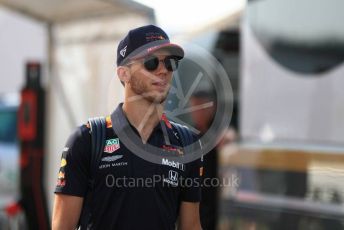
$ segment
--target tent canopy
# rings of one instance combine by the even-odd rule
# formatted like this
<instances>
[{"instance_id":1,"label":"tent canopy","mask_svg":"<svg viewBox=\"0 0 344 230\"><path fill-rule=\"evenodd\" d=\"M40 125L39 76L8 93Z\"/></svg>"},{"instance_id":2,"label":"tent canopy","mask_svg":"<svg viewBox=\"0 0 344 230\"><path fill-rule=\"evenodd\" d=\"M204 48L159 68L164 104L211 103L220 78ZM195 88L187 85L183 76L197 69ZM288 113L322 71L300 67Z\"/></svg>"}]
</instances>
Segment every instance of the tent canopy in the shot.
<instances>
[{"instance_id":1,"label":"tent canopy","mask_svg":"<svg viewBox=\"0 0 344 230\"><path fill-rule=\"evenodd\" d=\"M136 2L129 0L0 0L0 5L3 5L11 9L34 18L51 23L57 22L61 22L100 15L110 15L122 14L126 12L135 12L139 14L145 14L152 18L154 14L153 9Z\"/></svg>"}]
</instances>

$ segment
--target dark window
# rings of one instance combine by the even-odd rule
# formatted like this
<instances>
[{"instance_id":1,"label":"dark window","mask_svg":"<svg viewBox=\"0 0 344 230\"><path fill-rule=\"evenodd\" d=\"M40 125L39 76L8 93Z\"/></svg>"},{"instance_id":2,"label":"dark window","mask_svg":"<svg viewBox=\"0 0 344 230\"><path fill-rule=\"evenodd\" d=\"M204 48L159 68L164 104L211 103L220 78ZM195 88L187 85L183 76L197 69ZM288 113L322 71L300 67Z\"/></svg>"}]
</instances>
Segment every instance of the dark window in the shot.
<instances>
[{"instance_id":1,"label":"dark window","mask_svg":"<svg viewBox=\"0 0 344 230\"><path fill-rule=\"evenodd\" d=\"M17 138L17 127L16 123L17 117L17 111L15 108L9 107L3 107L5 108L0 108L0 142L11 143L12 143L16 142Z\"/></svg>"}]
</instances>

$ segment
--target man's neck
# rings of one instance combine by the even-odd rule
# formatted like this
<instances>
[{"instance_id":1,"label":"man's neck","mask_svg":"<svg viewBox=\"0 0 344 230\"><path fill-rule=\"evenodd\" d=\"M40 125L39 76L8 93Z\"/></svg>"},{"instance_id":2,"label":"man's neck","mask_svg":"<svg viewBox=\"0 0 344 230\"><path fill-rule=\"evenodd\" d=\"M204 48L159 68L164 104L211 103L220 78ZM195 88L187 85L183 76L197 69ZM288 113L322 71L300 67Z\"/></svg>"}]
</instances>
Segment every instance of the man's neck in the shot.
<instances>
[{"instance_id":1,"label":"man's neck","mask_svg":"<svg viewBox=\"0 0 344 230\"><path fill-rule=\"evenodd\" d=\"M131 125L135 127L139 133L144 144L147 142L153 130L160 121L161 117L163 113L163 104L156 104L148 101L142 98L137 100L132 101L125 99L122 107L125 114Z\"/></svg>"}]
</instances>

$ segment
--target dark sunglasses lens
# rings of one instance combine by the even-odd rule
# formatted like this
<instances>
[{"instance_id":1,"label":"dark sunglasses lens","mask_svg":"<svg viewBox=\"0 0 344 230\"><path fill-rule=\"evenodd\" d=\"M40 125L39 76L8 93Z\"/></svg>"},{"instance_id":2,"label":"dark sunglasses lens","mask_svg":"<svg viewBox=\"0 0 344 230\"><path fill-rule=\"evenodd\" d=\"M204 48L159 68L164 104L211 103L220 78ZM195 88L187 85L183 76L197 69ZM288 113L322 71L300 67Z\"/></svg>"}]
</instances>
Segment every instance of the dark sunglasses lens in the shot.
<instances>
[{"instance_id":1,"label":"dark sunglasses lens","mask_svg":"<svg viewBox=\"0 0 344 230\"><path fill-rule=\"evenodd\" d=\"M157 69L159 65L159 61L158 57L152 56L150 56L144 60L144 67L149 71L153 71ZM176 58L172 57L166 57L163 61L165 68L169 71L173 71L177 70L178 66L178 61Z\"/></svg>"},{"instance_id":2,"label":"dark sunglasses lens","mask_svg":"<svg viewBox=\"0 0 344 230\"><path fill-rule=\"evenodd\" d=\"M144 63L144 67L149 71L153 71L156 70L159 64L159 60L158 58L153 56L154 57L150 57L146 59L145 59Z\"/></svg>"},{"instance_id":3,"label":"dark sunglasses lens","mask_svg":"<svg viewBox=\"0 0 344 230\"><path fill-rule=\"evenodd\" d=\"M177 70L178 66L178 60L174 58L166 58L164 61L165 66L168 71L173 71Z\"/></svg>"}]
</instances>

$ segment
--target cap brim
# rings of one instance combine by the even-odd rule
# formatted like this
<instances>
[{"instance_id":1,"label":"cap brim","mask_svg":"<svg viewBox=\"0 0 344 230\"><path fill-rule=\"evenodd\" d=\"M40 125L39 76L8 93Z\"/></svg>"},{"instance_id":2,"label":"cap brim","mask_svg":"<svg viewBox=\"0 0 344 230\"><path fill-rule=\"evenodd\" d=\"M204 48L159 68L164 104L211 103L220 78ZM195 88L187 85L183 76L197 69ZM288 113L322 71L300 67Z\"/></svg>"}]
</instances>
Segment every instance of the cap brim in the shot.
<instances>
[{"instance_id":1,"label":"cap brim","mask_svg":"<svg viewBox=\"0 0 344 230\"><path fill-rule=\"evenodd\" d=\"M179 45L171 43L163 43L165 44L161 44L149 47L150 48L147 48L138 54L130 58L132 59L136 59L144 57L153 53L161 49L165 49L169 51L170 51L171 55L178 57L180 59L182 59L184 56L184 50Z\"/></svg>"}]
</instances>

